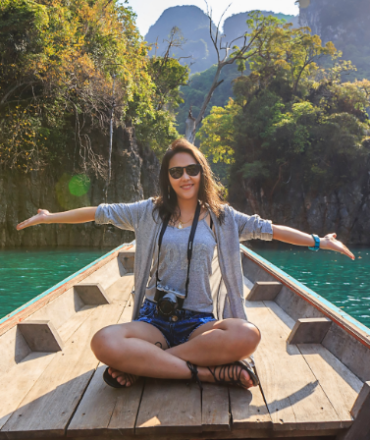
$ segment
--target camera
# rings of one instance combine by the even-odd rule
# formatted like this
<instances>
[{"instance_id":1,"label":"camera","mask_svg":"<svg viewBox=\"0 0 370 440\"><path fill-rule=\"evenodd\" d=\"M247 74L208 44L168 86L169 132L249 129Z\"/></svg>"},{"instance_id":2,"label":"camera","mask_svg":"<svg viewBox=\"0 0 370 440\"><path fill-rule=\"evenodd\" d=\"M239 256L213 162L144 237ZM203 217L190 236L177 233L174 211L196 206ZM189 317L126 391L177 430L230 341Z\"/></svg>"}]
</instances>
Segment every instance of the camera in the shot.
<instances>
[{"instance_id":1,"label":"camera","mask_svg":"<svg viewBox=\"0 0 370 440\"><path fill-rule=\"evenodd\" d=\"M154 298L157 303L157 309L159 313L163 316L167 317L173 314L177 310L182 308L183 302L185 298L185 295L175 291L169 289L168 286L163 287L161 286L157 286L156 293Z\"/></svg>"}]
</instances>

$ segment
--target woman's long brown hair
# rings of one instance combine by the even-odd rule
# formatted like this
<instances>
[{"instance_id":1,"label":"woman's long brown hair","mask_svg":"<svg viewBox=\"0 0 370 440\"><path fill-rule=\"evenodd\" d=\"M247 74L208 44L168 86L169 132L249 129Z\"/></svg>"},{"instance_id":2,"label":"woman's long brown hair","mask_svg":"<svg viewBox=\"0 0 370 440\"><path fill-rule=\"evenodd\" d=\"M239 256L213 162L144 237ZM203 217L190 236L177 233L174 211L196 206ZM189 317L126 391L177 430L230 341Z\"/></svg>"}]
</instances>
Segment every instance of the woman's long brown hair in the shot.
<instances>
[{"instance_id":1,"label":"woman's long brown hair","mask_svg":"<svg viewBox=\"0 0 370 440\"><path fill-rule=\"evenodd\" d=\"M194 158L196 162L200 164L202 168L198 197L203 207L208 207L216 216L221 224L223 222L224 214L223 205L226 203L221 200L220 194L221 186L216 182L211 169L205 157L198 148L183 138L174 141L164 155L161 166L159 178L159 196L154 199L155 207L154 211L158 210L159 215L162 220L172 217L175 222L179 216L177 208L177 196L170 183L168 172L170 159L178 153L188 153ZM170 188L170 194L168 191Z\"/></svg>"}]
</instances>

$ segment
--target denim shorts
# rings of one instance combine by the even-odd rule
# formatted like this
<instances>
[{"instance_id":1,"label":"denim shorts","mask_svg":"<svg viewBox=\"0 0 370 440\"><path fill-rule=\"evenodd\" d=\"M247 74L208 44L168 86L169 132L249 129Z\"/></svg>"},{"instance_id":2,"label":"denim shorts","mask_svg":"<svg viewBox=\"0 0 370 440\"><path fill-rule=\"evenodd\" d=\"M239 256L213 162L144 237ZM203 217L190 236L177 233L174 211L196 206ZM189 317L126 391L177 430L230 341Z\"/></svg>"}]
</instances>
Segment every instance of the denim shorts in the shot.
<instances>
[{"instance_id":1,"label":"denim shorts","mask_svg":"<svg viewBox=\"0 0 370 440\"><path fill-rule=\"evenodd\" d=\"M147 322L161 331L167 343L169 348L187 342L192 332L202 325L216 320L212 313L197 312L183 309L181 310L176 310L170 317L165 317L159 314L156 309L156 303L147 299L146 299L142 307L141 307L139 316L135 321Z\"/></svg>"}]
</instances>

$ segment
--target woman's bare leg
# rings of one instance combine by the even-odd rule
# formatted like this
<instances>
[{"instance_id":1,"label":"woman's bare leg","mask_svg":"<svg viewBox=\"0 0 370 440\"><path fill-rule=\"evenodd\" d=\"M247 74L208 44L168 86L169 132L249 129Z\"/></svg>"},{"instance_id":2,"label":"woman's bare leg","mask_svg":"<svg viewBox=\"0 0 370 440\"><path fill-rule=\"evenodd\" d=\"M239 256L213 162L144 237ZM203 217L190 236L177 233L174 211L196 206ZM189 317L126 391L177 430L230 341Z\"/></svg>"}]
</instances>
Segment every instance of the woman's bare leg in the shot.
<instances>
[{"instance_id":1,"label":"woman's bare leg","mask_svg":"<svg viewBox=\"0 0 370 440\"><path fill-rule=\"evenodd\" d=\"M93 338L91 344L92 349L99 360L111 366L115 373L122 372L142 376L162 378L187 379L191 377L190 371L186 364L186 360L199 366L198 370L200 379L212 383L214 379L207 367L220 365L242 359L253 353L259 343L260 337L259 332L254 325L238 319L227 319L225 320L205 324L193 332L189 341L176 347L167 350L163 350L154 344L159 341L163 348L167 348L166 342L161 332L152 325L142 322L134 322L106 327L98 332ZM246 388L252 385L248 373L243 370L241 378Z\"/></svg>"},{"instance_id":2,"label":"woman's bare leg","mask_svg":"<svg viewBox=\"0 0 370 440\"><path fill-rule=\"evenodd\" d=\"M260 340L260 334L258 330L252 323L239 319L231 318L223 320L210 322L201 326L192 333L188 342L168 349L167 352L186 361L188 361L202 367L227 364L246 358L254 352Z\"/></svg>"},{"instance_id":3,"label":"woman's bare leg","mask_svg":"<svg viewBox=\"0 0 370 440\"><path fill-rule=\"evenodd\" d=\"M194 331L191 335L188 342L169 349L168 352L180 358L195 364L199 367L211 367L217 378L218 374L217 366L233 363L238 360L244 359L252 354L256 349L260 341L261 336L259 331L253 324L243 320L230 318L220 321L214 321L203 325ZM200 380L207 382L215 382L214 377L208 368L198 368ZM248 373L240 367L240 380L245 388L249 388L254 385Z\"/></svg>"},{"instance_id":4,"label":"woman's bare leg","mask_svg":"<svg viewBox=\"0 0 370 440\"><path fill-rule=\"evenodd\" d=\"M167 348L167 343L162 333L156 328L150 324L143 322L133 322L109 326L102 329L95 334L91 342L91 348L98 359L112 368L111 371L115 370L139 376L162 378L185 379L191 377L190 371L186 364L186 362L168 353L161 348ZM154 344L159 342L162 347Z\"/></svg>"}]
</instances>

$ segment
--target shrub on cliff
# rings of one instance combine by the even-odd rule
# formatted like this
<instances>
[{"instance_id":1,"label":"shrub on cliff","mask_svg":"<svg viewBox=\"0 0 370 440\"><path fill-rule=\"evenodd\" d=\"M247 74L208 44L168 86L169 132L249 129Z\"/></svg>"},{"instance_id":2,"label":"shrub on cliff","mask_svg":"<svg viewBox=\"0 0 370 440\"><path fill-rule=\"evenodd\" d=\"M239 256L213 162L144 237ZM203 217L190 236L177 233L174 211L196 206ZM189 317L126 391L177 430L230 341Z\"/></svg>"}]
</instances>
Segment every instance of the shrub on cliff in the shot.
<instances>
[{"instance_id":1,"label":"shrub on cliff","mask_svg":"<svg viewBox=\"0 0 370 440\"><path fill-rule=\"evenodd\" d=\"M70 0L3 0L0 5L0 167L28 171L42 169L51 164L57 165L62 163L75 169L106 177L108 145L95 150L91 139L95 131L107 133L113 104L116 124L129 124L145 126L144 132L149 146L170 142L177 134L174 126L171 105L179 98L170 90L178 88L179 74L175 79L162 102L163 106L158 106L158 84L155 79L153 65L148 58L148 48L142 40L135 25L135 15L126 4L121 4L116 0ZM187 75L187 69L179 65L183 75ZM115 82L114 101L112 97L113 77ZM170 73L176 68L171 64Z\"/></svg>"},{"instance_id":2,"label":"shrub on cliff","mask_svg":"<svg viewBox=\"0 0 370 440\"><path fill-rule=\"evenodd\" d=\"M210 114L204 121L198 136L201 142L201 149L215 161L221 160L231 164L230 185L240 190L240 184L262 188L264 193L271 198L275 192L284 185L299 181L306 189L317 190L321 188L334 189L351 181L363 173L370 154L367 140L370 127L366 110L369 105L370 82L366 80L353 83L342 83L340 79L344 71L349 71L353 68L351 63L338 61L340 54L330 42L323 46L318 35L311 36L307 28L291 29L290 25L277 23L275 29L270 29L268 35L260 35L266 42L266 50L263 56L257 55L249 64L250 74L238 77L234 82L234 100L230 100L225 108L213 107ZM325 56L331 58L324 68L318 61Z\"/></svg>"}]
</instances>

